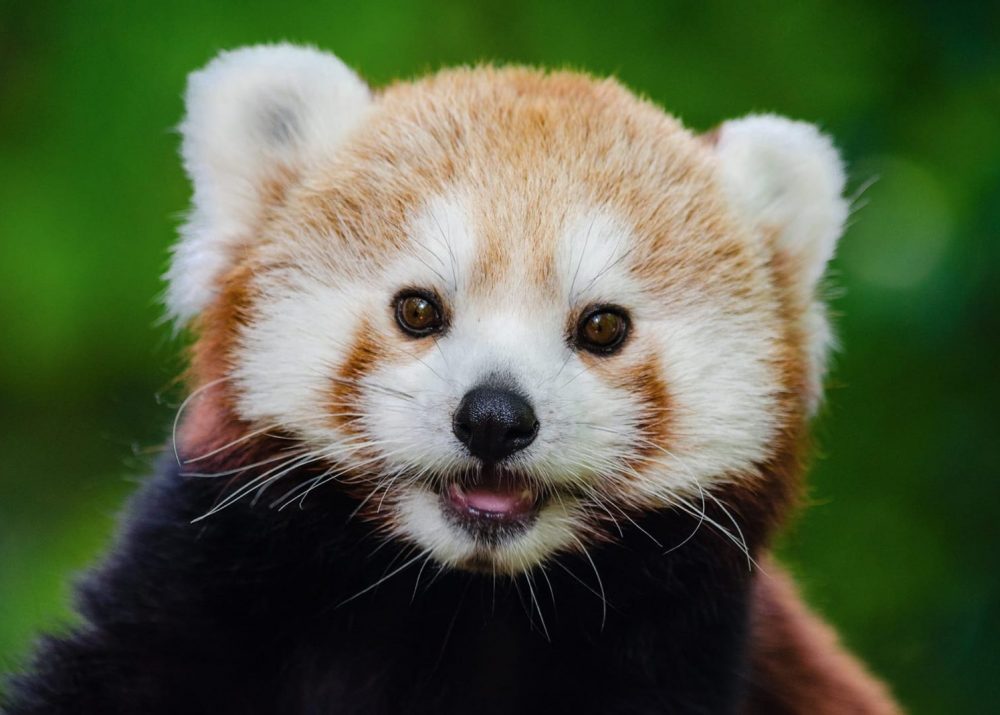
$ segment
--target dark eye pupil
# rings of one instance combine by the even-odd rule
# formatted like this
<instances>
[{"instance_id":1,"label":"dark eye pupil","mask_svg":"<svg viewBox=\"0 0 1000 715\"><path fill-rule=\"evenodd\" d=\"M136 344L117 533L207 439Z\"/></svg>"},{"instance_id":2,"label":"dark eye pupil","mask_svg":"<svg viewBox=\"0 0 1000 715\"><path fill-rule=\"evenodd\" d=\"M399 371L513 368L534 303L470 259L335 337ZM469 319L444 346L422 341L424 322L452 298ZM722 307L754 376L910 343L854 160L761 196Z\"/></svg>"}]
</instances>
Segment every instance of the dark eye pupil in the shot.
<instances>
[{"instance_id":1,"label":"dark eye pupil","mask_svg":"<svg viewBox=\"0 0 1000 715\"><path fill-rule=\"evenodd\" d=\"M623 341L628 331L629 322L627 317L617 310L607 309L597 309L583 317L580 321L576 340L578 345L593 352L608 354L615 351Z\"/></svg>"},{"instance_id":2,"label":"dark eye pupil","mask_svg":"<svg viewBox=\"0 0 1000 715\"><path fill-rule=\"evenodd\" d=\"M598 313L593 315L587 320L586 327L586 336L590 342L600 345L605 345L611 343L617 338L621 325L621 320L619 316L611 313Z\"/></svg>"},{"instance_id":3,"label":"dark eye pupil","mask_svg":"<svg viewBox=\"0 0 1000 715\"><path fill-rule=\"evenodd\" d=\"M429 302L422 298L409 298L405 301L404 310L404 316L407 323L413 327L418 328L423 328L428 326L433 320L435 311Z\"/></svg>"},{"instance_id":4,"label":"dark eye pupil","mask_svg":"<svg viewBox=\"0 0 1000 715\"><path fill-rule=\"evenodd\" d=\"M396 305L396 319L402 329L415 336L423 336L437 330L442 324L442 318L440 310L433 300L425 296L412 294L398 298Z\"/></svg>"}]
</instances>

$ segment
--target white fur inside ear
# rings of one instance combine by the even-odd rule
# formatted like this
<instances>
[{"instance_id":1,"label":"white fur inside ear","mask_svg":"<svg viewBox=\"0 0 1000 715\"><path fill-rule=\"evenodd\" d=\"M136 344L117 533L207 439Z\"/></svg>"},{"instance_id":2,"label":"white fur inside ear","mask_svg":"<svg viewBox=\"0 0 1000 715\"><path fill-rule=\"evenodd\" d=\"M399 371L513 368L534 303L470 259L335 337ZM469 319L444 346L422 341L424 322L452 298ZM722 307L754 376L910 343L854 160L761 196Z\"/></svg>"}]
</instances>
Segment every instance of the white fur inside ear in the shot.
<instances>
[{"instance_id":1,"label":"white fur inside ear","mask_svg":"<svg viewBox=\"0 0 1000 715\"><path fill-rule=\"evenodd\" d=\"M186 115L181 125L183 162L194 188L192 213L182 230L167 276L167 306L172 316L184 323L203 309L217 290L216 279L227 268L238 244L249 239L264 205L261 190L265 182L308 170L308 164L328 157L342 141L346 133L358 124L372 100L366 84L335 56L311 48L282 44L249 47L222 53L205 67L189 76L186 97Z\"/></svg>"},{"instance_id":2,"label":"white fur inside ear","mask_svg":"<svg viewBox=\"0 0 1000 715\"><path fill-rule=\"evenodd\" d=\"M785 254L796 273L793 277L805 298L810 298L834 252L848 214L848 203L842 196L845 180L842 162L831 141L813 125L772 115L757 115L723 123L718 137L717 148L724 191L740 216L758 229L776 232L776 249Z\"/></svg>"}]
</instances>

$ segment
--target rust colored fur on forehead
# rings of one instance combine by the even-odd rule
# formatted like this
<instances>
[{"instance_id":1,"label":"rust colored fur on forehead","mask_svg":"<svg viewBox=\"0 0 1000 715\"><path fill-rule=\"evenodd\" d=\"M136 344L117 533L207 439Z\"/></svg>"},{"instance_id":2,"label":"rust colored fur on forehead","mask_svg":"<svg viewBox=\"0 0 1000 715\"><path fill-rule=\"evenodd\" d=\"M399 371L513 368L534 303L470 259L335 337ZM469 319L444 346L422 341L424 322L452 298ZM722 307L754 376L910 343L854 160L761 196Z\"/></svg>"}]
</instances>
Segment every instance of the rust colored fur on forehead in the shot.
<instances>
[{"instance_id":1,"label":"rust colored fur on forehead","mask_svg":"<svg viewBox=\"0 0 1000 715\"><path fill-rule=\"evenodd\" d=\"M715 181L711 151L662 110L634 96L613 80L599 80L573 73L548 73L521 68L485 68L449 70L416 82L392 85L381 93L370 116L336 158L304 179L303 188L290 203L285 225L324 241L349 240L353 251L377 258L404 245L407 222L430 198L456 188L471 199L471 219L481 243L475 276L468 276L470 285L489 289L505 270L522 270L527 262L540 283L551 279L553 245L568 212L581 207L608 207L631 224L644 239L643 252L664 254L653 269L665 280L668 272L693 261L714 245L733 237ZM724 270L704 258L705 266Z\"/></svg>"},{"instance_id":2,"label":"rust colored fur on forehead","mask_svg":"<svg viewBox=\"0 0 1000 715\"><path fill-rule=\"evenodd\" d=\"M482 68L445 71L413 83L399 83L383 90L365 122L335 156L299 176L283 167L260 190L263 205L259 241L271 241L301 259L311 247L320 247L326 256L349 251L351 267L366 258L375 265L406 245L409 221L431 198L456 189L469 199L468 211L480 245L468 284L483 292L508 282L508 273L527 274L528 281L548 292L554 288L554 248L569 212L608 208L633 228L639 240L632 263L640 279L675 287L698 280L700 289L747 270L745 237L729 219L716 183L712 151L659 108L636 97L615 82L567 72L548 73L522 68Z\"/></svg>"},{"instance_id":3,"label":"rust colored fur on forehead","mask_svg":"<svg viewBox=\"0 0 1000 715\"><path fill-rule=\"evenodd\" d=\"M541 294L555 295L558 288L555 273L555 258L557 237L562 221L558 209L541 190L525 196L509 196L504 194L480 202L476 208L478 245L476 261L467 278L470 293L489 297L498 291L510 291L514 285L531 285Z\"/></svg>"}]
</instances>

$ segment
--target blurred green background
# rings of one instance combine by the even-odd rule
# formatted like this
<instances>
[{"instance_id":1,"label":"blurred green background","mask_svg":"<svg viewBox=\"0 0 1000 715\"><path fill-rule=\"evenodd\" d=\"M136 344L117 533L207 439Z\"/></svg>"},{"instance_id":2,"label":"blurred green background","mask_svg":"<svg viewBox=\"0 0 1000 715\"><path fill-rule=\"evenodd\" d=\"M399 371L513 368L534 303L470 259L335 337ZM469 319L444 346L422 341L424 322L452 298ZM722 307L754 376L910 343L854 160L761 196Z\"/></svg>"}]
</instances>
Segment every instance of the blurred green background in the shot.
<instances>
[{"instance_id":1,"label":"blurred green background","mask_svg":"<svg viewBox=\"0 0 1000 715\"><path fill-rule=\"evenodd\" d=\"M157 302L169 244L190 193L175 152L184 78L222 48L283 38L332 49L377 85L451 64L487 59L576 67L616 75L699 130L750 111L770 110L818 122L837 139L850 165L851 192L866 188L833 268L843 352L837 357L826 408L817 425L821 452L812 473L811 506L781 546L814 604L916 713L990 712L1000 701L1000 557L998 440L1000 297L1000 4L987 2L711 2L625 3L520 1L467 3L431 2L61 2L0 2L0 541L0 671L17 663L37 630L67 623L70 578L102 550L113 528L116 512L165 435L179 396L171 385L182 364Z\"/></svg>"}]
</instances>

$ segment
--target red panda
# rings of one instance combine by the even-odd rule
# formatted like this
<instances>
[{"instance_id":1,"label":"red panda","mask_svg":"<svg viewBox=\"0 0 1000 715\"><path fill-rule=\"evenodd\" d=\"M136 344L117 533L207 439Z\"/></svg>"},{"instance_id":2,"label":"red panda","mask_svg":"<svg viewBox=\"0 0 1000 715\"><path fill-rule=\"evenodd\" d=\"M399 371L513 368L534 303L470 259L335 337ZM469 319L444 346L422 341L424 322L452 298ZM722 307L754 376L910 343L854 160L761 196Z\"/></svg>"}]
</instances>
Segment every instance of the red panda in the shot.
<instances>
[{"instance_id":1,"label":"red panda","mask_svg":"<svg viewBox=\"0 0 1000 715\"><path fill-rule=\"evenodd\" d=\"M847 217L842 162L828 138L809 125L770 115L748 116L700 136L610 79L516 67L456 68L374 92L336 57L312 49L278 44L227 51L189 79L182 157L195 192L167 277L168 312L196 335L190 358L191 390L162 466L134 498L113 551L79 586L80 627L40 643L34 662L11 682L7 713L896 713L892 697L808 610L768 551L771 538L797 502L809 419L818 405L831 335L818 287Z\"/></svg>"}]
</instances>

